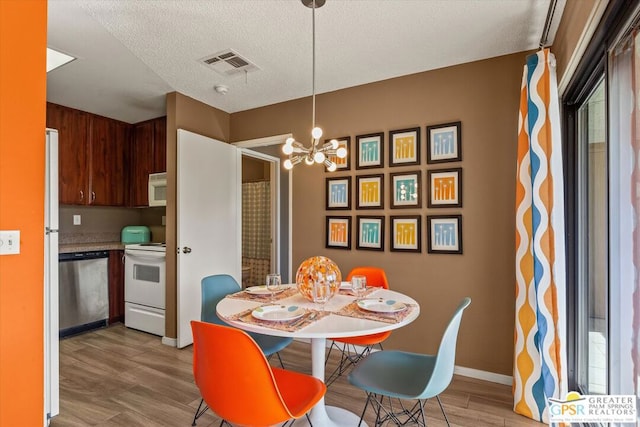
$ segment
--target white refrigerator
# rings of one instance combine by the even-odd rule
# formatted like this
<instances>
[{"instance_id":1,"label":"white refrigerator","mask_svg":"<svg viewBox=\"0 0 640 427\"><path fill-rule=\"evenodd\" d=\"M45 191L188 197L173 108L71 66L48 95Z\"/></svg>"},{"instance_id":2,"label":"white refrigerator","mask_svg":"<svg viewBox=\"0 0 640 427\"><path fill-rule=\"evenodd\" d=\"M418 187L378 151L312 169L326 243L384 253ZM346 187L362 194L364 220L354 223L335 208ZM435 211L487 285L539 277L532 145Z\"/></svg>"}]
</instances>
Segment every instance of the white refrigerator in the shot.
<instances>
[{"instance_id":1,"label":"white refrigerator","mask_svg":"<svg viewBox=\"0 0 640 427\"><path fill-rule=\"evenodd\" d=\"M51 418L59 413L59 343L58 280L59 275L58 264L58 220L59 216L58 205L58 131L47 128L45 141L46 147L45 196L44 263L44 367L45 374L44 381L44 426L48 425Z\"/></svg>"}]
</instances>

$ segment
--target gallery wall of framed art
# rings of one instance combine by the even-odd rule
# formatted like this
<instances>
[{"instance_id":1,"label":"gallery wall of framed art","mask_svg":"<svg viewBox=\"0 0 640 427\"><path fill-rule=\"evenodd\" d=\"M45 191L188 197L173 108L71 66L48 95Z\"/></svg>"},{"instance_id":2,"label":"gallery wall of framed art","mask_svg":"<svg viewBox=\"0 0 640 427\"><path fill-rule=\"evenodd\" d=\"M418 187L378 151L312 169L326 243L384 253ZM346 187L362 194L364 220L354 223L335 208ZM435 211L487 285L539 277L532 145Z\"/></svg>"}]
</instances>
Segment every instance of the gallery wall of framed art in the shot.
<instances>
[{"instance_id":1,"label":"gallery wall of framed art","mask_svg":"<svg viewBox=\"0 0 640 427\"><path fill-rule=\"evenodd\" d=\"M337 140L353 151L334 172L327 172L325 196L326 222L326 249L351 249L353 240L355 250L387 251L410 253L423 253L426 247L426 254L463 254L462 243L463 172L462 161L462 121L454 121L359 134L353 137L354 144L351 148L351 136L342 137ZM341 211L340 217L328 211ZM350 169L352 158L356 167Z\"/></svg>"}]
</instances>

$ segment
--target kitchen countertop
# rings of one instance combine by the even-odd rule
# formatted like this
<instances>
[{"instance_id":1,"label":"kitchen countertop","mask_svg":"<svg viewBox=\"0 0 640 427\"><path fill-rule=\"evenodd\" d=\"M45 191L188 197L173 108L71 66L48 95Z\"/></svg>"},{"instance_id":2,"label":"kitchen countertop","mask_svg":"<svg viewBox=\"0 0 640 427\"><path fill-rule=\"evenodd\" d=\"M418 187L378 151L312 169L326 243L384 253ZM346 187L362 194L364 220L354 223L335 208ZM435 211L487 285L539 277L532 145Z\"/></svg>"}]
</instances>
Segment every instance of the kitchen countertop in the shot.
<instances>
[{"instance_id":1,"label":"kitchen countertop","mask_svg":"<svg viewBox=\"0 0 640 427\"><path fill-rule=\"evenodd\" d=\"M88 251L111 250L124 250L124 244L119 241L111 242L101 242L79 243L68 243L59 245L59 253L64 253L83 252Z\"/></svg>"}]
</instances>

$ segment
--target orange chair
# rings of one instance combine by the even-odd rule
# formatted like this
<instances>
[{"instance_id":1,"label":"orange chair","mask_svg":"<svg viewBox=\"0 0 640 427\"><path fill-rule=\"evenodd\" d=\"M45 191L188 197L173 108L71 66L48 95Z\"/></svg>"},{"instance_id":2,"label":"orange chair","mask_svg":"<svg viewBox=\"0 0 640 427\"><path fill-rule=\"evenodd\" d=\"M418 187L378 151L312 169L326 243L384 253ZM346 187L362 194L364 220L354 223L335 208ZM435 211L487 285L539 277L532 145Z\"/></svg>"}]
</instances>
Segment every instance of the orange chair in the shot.
<instances>
[{"instance_id":1,"label":"orange chair","mask_svg":"<svg viewBox=\"0 0 640 427\"><path fill-rule=\"evenodd\" d=\"M299 418L306 414L326 394L326 387L323 382L311 376L270 366L260 348L246 332L236 328L197 321L191 321L193 337L193 368L195 381L206 404L219 416L224 419L221 424L228 423L247 426L267 426L284 422L283 427L289 420Z\"/></svg>"},{"instance_id":2,"label":"orange chair","mask_svg":"<svg viewBox=\"0 0 640 427\"><path fill-rule=\"evenodd\" d=\"M327 362L334 346L341 351L341 359L339 365L327 379L325 384L329 385L345 372L350 367L354 365L369 354L374 346L377 344L382 351L382 342L390 336L391 332L383 332L375 334L345 338L333 338L331 346L327 355ZM389 289L388 281L384 270L377 267L356 267L350 271L346 280L350 281L353 276L358 275L362 275L366 277L367 281L367 287L380 287L385 289ZM356 347L364 347L360 352ZM341 348L338 343L343 344Z\"/></svg>"}]
</instances>

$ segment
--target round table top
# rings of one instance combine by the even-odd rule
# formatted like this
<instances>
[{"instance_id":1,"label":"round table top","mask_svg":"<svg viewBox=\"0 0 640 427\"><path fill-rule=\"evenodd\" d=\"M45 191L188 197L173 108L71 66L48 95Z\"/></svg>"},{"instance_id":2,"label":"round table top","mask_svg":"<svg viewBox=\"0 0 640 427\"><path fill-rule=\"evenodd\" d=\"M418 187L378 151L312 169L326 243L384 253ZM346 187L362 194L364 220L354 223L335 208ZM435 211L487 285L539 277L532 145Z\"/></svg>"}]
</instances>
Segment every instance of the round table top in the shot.
<instances>
[{"instance_id":1,"label":"round table top","mask_svg":"<svg viewBox=\"0 0 640 427\"><path fill-rule=\"evenodd\" d=\"M300 338L341 338L379 333L394 330L409 324L418 317L420 310L419 304L412 298L396 291L384 289L378 289L369 294L364 298L382 298L386 300L393 300L411 305L409 314L396 323L391 323L361 318L339 315L334 313L356 300L354 296L337 293L326 303L325 310L331 313L296 331L288 331L245 322L238 320L230 320L229 317L248 309L256 308L262 305L269 304L268 299L264 301L249 300L230 297L224 298L216 307L217 315L229 324L244 330L276 336ZM307 300L299 293L276 301L276 304L293 305L308 309L319 310L319 306Z\"/></svg>"}]
</instances>

